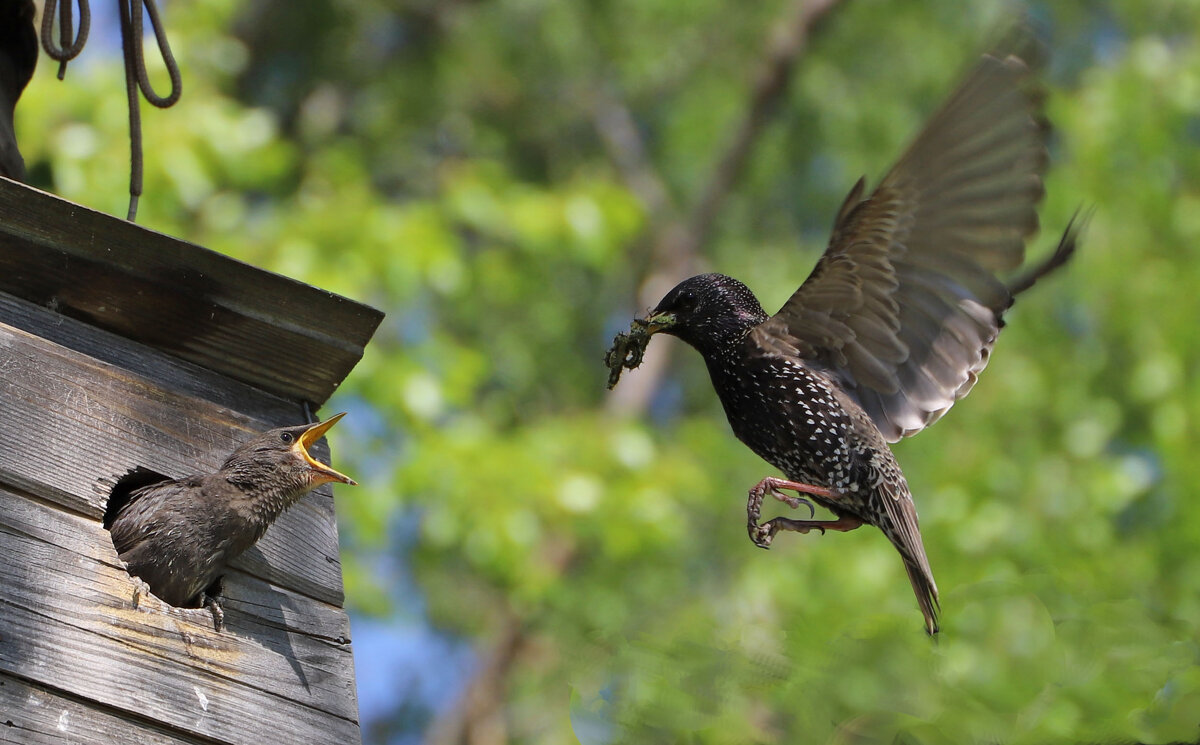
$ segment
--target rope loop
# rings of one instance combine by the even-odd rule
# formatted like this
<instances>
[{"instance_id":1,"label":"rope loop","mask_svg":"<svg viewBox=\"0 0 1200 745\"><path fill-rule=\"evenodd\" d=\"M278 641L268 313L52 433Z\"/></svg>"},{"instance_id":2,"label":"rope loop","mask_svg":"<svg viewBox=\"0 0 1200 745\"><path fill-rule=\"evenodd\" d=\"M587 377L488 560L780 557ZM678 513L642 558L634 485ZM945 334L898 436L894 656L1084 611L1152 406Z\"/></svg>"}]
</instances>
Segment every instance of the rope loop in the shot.
<instances>
[{"instance_id":1,"label":"rope loop","mask_svg":"<svg viewBox=\"0 0 1200 745\"><path fill-rule=\"evenodd\" d=\"M166 108L175 104L180 98L182 84L180 71L176 60L171 50L161 22L155 0L119 0L122 17L122 30L123 38L131 37L132 43L124 43L127 69L132 64L139 90L148 102L159 108ZM169 94L165 97L158 95L151 84L145 64L143 49L143 6L150 19L159 51L169 75L171 87Z\"/></svg>"},{"instance_id":2,"label":"rope loop","mask_svg":"<svg viewBox=\"0 0 1200 745\"><path fill-rule=\"evenodd\" d=\"M171 49L154 0L118 0L130 125L131 160L129 220L134 222L143 184L143 147L138 92L152 105L159 108L169 108L180 99L182 88L180 69ZM45 0L40 37L42 46L48 56L59 62L58 79L64 78L68 62L78 56L87 41L91 21L89 0L73 0L79 16L78 33L74 33L75 25L71 0ZM143 52L143 12L149 16L158 48L170 79L170 92L165 96L158 95L150 81ZM54 18L58 15L59 41L54 40Z\"/></svg>"},{"instance_id":3,"label":"rope loop","mask_svg":"<svg viewBox=\"0 0 1200 745\"><path fill-rule=\"evenodd\" d=\"M90 29L90 9L87 0L76 0L79 16L78 34L73 33L74 24L71 0L66 0L60 5L58 0L45 0L41 29L41 43L48 56L60 63L58 77L61 81L64 77L67 63L79 55L87 40ZM59 42L54 41L53 28L56 11L59 18Z\"/></svg>"}]
</instances>

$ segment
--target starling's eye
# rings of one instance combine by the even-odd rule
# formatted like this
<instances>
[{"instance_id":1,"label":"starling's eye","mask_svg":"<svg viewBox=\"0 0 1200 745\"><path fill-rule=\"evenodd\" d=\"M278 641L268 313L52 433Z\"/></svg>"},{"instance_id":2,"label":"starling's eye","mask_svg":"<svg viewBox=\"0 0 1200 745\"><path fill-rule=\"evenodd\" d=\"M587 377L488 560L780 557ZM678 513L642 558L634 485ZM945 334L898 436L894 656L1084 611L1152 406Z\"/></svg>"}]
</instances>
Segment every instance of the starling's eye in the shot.
<instances>
[{"instance_id":1,"label":"starling's eye","mask_svg":"<svg viewBox=\"0 0 1200 745\"><path fill-rule=\"evenodd\" d=\"M294 439L292 434L288 432L285 432L280 435L280 439L285 443L290 444Z\"/></svg>"},{"instance_id":2,"label":"starling's eye","mask_svg":"<svg viewBox=\"0 0 1200 745\"><path fill-rule=\"evenodd\" d=\"M693 308L696 306L697 298L695 294L689 291L690 292L681 293L676 302L677 307L684 310Z\"/></svg>"}]
</instances>

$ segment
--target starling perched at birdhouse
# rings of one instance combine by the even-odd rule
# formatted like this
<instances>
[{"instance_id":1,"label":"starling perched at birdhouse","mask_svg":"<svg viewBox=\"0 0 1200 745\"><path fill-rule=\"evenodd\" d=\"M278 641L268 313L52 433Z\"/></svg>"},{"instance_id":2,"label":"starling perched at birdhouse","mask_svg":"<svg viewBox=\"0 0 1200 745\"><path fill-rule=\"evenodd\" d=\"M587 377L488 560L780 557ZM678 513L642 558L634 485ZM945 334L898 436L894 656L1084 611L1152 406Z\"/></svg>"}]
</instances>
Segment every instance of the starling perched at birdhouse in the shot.
<instances>
[{"instance_id":1,"label":"starling perched at birdhouse","mask_svg":"<svg viewBox=\"0 0 1200 745\"><path fill-rule=\"evenodd\" d=\"M156 596L174 606L191 606L199 600L213 611L215 625L220 629L222 614L215 598L206 593L233 560L260 539L274 520L304 495L323 484L333 482L355 485L355 481L313 458L307 450L345 414L339 414L322 423L272 429L237 447L216 473L154 483L134 490L108 526L118 553L132 575L144 581Z\"/></svg>"},{"instance_id":2,"label":"starling perched at birdhouse","mask_svg":"<svg viewBox=\"0 0 1200 745\"><path fill-rule=\"evenodd\" d=\"M1072 220L1052 257L1008 283L997 277L1022 266L1026 241L1035 231L1047 156L1039 96L1030 89L1036 44L1022 31L979 62L869 196L860 179L838 211L830 243L809 277L774 316L767 315L752 292L742 282L716 273L689 278L670 291L647 318L634 321L630 334L620 334L607 360L615 381L623 367L635 367L652 333L669 333L701 352L735 435L788 478L766 478L750 491L747 510L749 537L765 549L778 531L851 530L865 523L879 527L900 553L930 634L937 633L938 592L920 535L916 508L903 474L887 444L916 433L938 419L976 383L1015 296L1071 257L1078 230ZM808 499L785 496L781 489L804 494L836 515L834 520L801 520L779 517L759 525L760 504L766 495L813 510Z\"/></svg>"}]
</instances>

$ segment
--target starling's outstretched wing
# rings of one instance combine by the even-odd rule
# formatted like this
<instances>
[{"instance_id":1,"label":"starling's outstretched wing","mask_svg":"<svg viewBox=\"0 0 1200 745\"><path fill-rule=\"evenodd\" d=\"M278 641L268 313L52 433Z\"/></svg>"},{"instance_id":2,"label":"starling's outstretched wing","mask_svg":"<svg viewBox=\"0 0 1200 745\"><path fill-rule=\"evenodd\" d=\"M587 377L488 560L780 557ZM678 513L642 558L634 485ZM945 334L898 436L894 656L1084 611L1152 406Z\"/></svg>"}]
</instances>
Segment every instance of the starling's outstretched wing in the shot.
<instances>
[{"instance_id":1,"label":"starling's outstretched wing","mask_svg":"<svg viewBox=\"0 0 1200 745\"><path fill-rule=\"evenodd\" d=\"M986 362L1002 322L1000 316L1021 286L1008 287L995 275L1021 266L1026 240L1038 227L1036 207L1043 193L1041 178L1047 159L1039 97L1031 86L1037 43L1024 28L979 62L871 195L863 199L864 183L860 179L839 211L830 244L811 275L777 314L755 330L759 344L786 347L832 374L871 417L889 442L924 429L969 391ZM1064 256L1021 278L1023 283L1062 263Z\"/></svg>"}]
</instances>

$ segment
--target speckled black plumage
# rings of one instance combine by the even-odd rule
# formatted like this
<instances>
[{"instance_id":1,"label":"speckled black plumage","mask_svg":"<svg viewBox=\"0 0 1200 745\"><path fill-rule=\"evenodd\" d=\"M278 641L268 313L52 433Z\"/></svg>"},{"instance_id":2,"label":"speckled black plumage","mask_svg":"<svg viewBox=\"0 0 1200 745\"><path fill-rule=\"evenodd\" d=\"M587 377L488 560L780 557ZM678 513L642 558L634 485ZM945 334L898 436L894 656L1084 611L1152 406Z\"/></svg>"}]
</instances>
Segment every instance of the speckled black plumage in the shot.
<instances>
[{"instance_id":1,"label":"speckled black plumage","mask_svg":"<svg viewBox=\"0 0 1200 745\"><path fill-rule=\"evenodd\" d=\"M838 517L840 524L777 519L759 527L757 520L762 494L752 495L748 529L755 543L766 548L778 529L854 529L860 521L879 527L902 555L931 634L937 630L936 615L937 590L919 533L915 507L904 477L878 427L827 371L793 353L777 351L774 343L763 344L764 326L770 319L750 290L737 280L718 274L705 274L685 280L663 299L650 317L674 316L674 324L663 332L678 336L701 352L734 434L757 454L783 472L791 481L833 490L837 497L808 494Z\"/></svg>"},{"instance_id":2,"label":"speckled black plumage","mask_svg":"<svg viewBox=\"0 0 1200 745\"><path fill-rule=\"evenodd\" d=\"M978 64L869 197L860 180L839 211L830 244L811 275L774 317L766 314L749 288L720 273L695 276L676 286L640 325L648 334L660 332L677 336L701 352L733 431L753 451L786 474L788 481L768 478L750 491L747 526L754 543L767 548L777 530L851 530L866 522L881 529L901 555L930 634L937 633L938 590L922 543L913 496L887 443L921 431L970 390L984 366L1015 295L1067 260L1075 248L1077 229L1071 224L1052 257L1008 284L996 276L1022 265L1026 240L1036 229L1046 155L1039 97L1029 88L1035 44L1021 31ZM758 525L762 497L772 495L796 507L807 500L784 497L780 489L799 491L835 513L836 521L776 519Z\"/></svg>"}]
</instances>

